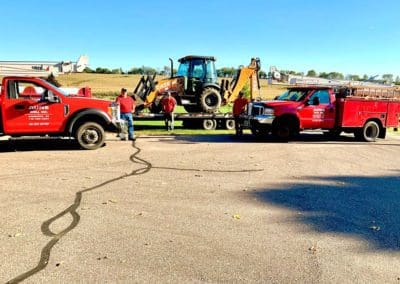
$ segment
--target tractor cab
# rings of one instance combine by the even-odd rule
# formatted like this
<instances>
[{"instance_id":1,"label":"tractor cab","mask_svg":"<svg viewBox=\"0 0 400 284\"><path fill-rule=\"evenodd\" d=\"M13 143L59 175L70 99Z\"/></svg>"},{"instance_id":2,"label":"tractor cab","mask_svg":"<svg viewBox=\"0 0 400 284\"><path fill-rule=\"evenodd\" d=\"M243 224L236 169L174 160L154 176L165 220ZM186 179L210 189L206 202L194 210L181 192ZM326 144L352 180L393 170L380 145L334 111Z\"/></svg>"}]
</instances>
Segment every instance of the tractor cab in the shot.
<instances>
[{"instance_id":1,"label":"tractor cab","mask_svg":"<svg viewBox=\"0 0 400 284\"><path fill-rule=\"evenodd\" d=\"M215 57L211 56L187 56L179 59L178 61L180 64L177 72L177 76L181 76L186 77L188 81L195 80L199 81L203 83L209 83L218 84L217 73L214 62L216 61Z\"/></svg>"}]
</instances>

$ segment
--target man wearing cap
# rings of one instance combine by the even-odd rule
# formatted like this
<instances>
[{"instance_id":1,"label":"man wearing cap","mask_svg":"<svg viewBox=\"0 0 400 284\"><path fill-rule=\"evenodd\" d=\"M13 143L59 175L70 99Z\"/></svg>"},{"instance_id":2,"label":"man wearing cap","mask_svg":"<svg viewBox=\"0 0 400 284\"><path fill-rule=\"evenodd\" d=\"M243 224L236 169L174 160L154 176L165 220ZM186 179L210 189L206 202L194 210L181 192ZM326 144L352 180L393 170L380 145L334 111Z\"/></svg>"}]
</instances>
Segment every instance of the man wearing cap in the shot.
<instances>
[{"instance_id":1,"label":"man wearing cap","mask_svg":"<svg viewBox=\"0 0 400 284\"><path fill-rule=\"evenodd\" d=\"M134 111L136 106L134 97L128 96L127 91L127 89L123 88L121 90L121 94L116 98L116 102L120 105L120 110L121 114L120 115L121 119L125 121L127 123L128 127L128 139L132 141L135 141L134 132L133 119L132 114ZM125 138L121 138L121 140L125 140Z\"/></svg>"}]
</instances>

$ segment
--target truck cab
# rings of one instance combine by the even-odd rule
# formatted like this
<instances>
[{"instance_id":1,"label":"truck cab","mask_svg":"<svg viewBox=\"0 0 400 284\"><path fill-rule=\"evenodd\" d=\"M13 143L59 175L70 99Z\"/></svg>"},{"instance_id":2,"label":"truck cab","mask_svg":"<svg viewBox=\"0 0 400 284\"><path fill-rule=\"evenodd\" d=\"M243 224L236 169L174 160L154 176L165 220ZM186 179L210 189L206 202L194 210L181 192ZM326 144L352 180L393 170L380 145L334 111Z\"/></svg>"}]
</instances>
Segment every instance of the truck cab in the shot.
<instances>
[{"instance_id":1,"label":"truck cab","mask_svg":"<svg viewBox=\"0 0 400 284\"><path fill-rule=\"evenodd\" d=\"M0 99L1 127L1 135L20 136L35 136L39 135L75 137L83 149L96 149L104 144L105 137L104 130L115 131L119 128L119 106L109 101L85 97L72 96L44 80L36 77L3 77Z\"/></svg>"}]
</instances>

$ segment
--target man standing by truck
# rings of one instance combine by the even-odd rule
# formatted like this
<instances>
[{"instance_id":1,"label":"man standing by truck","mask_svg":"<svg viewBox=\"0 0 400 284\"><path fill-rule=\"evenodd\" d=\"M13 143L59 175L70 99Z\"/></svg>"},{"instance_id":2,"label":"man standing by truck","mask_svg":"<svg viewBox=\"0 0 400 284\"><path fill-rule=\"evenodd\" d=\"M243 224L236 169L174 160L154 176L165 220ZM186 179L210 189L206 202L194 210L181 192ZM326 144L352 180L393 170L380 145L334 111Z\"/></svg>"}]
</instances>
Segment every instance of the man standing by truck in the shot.
<instances>
[{"instance_id":1,"label":"man standing by truck","mask_svg":"<svg viewBox=\"0 0 400 284\"><path fill-rule=\"evenodd\" d=\"M136 106L134 98L127 95L127 89L123 88L121 90L121 94L116 98L116 102L120 105L121 119L125 121L127 123L128 129L128 139L131 141L135 141L134 132L133 119L132 114L134 111ZM124 138L122 135L121 140L125 140L125 136Z\"/></svg>"},{"instance_id":2,"label":"man standing by truck","mask_svg":"<svg viewBox=\"0 0 400 284\"><path fill-rule=\"evenodd\" d=\"M233 114L235 122L236 137L237 136L242 136L243 134L242 120L239 116L244 113L246 105L249 103L248 99L244 97L244 92L240 91L242 92L239 92L238 96L235 100L233 106Z\"/></svg>"}]
</instances>

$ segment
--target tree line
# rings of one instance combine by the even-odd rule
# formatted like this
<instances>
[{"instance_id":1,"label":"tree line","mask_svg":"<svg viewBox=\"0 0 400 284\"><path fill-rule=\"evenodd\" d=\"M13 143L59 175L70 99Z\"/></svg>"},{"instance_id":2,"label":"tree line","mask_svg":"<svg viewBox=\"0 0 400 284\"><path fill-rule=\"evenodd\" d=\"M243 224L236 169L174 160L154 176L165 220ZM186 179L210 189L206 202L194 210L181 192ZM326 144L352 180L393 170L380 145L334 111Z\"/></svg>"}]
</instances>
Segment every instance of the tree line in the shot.
<instances>
[{"instance_id":1,"label":"tree line","mask_svg":"<svg viewBox=\"0 0 400 284\"><path fill-rule=\"evenodd\" d=\"M281 70L280 72L285 74L292 75L297 75L322 78L336 80L370 81L380 81L386 83L400 85L400 76L393 77L395 76L392 74L383 74L379 80L377 76L370 76L366 74L362 76L355 74L349 74L345 75L339 72L321 72L319 73L312 69L306 72L307 73L290 70ZM137 74L142 75L149 74L166 75L170 75L170 67L165 66L161 69L157 69L150 67L143 66L141 67L134 67L125 72L122 68L111 69L99 67L92 69L88 67L83 71L86 73L111 74ZM237 74L237 69L233 67L223 67L217 70L218 77L232 77ZM266 79L270 78L270 74L260 69L259 74L260 79ZM173 69L175 75L177 70Z\"/></svg>"}]
</instances>

